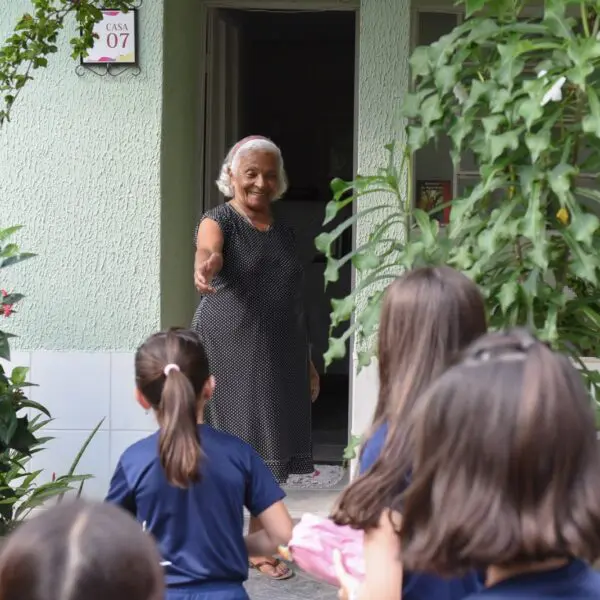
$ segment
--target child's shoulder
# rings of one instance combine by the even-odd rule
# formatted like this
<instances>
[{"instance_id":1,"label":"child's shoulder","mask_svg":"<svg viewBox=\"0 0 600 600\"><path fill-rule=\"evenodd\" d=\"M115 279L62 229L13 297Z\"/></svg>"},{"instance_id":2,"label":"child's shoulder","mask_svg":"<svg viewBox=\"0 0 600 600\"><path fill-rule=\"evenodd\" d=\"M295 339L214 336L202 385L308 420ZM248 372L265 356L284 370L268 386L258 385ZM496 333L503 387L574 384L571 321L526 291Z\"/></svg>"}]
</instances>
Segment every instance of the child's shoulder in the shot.
<instances>
[{"instance_id":1,"label":"child's shoulder","mask_svg":"<svg viewBox=\"0 0 600 600\"><path fill-rule=\"evenodd\" d=\"M234 435L215 429L209 425L203 424L200 430L200 444L206 449L213 445L221 450L227 450L238 453L245 456L249 456L255 453L252 447L247 443L238 437Z\"/></svg>"},{"instance_id":2,"label":"child's shoulder","mask_svg":"<svg viewBox=\"0 0 600 600\"><path fill-rule=\"evenodd\" d=\"M597 570L585 565L585 567L582 571L582 574L580 582L581 590L586 595L580 596L583 598L600 598L600 574Z\"/></svg>"},{"instance_id":3,"label":"child's shoulder","mask_svg":"<svg viewBox=\"0 0 600 600\"><path fill-rule=\"evenodd\" d=\"M121 456L121 461L126 461L138 459L143 456L149 454L155 455L157 446L159 433L155 432L133 443L125 449Z\"/></svg>"},{"instance_id":4,"label":"child's shoulder","mask_svg":"<svg viewBox=\"0 0 600 600\"><path fill-rule=\"evenodd\" d=\"M466 600L503 600L508 599L531 600L556 600L560 599L579 600L585 600L600 599L600 573L581 561L575 559L567 566L552 571L516 577L499 583L478 593L468 596Z\"/></svg>"},{"instance_id":5,"label":"child's shoulder","mask_svg":"<svg viewBox=\"0 0 600 600\"><path fill-rule=\"evenodd\" d=\"M360 456L360 472L363 473L367 471L377 460L384 446L388 431L388 425L386 421L380 425L364 443Z\"/></svg>"}]
</instances>

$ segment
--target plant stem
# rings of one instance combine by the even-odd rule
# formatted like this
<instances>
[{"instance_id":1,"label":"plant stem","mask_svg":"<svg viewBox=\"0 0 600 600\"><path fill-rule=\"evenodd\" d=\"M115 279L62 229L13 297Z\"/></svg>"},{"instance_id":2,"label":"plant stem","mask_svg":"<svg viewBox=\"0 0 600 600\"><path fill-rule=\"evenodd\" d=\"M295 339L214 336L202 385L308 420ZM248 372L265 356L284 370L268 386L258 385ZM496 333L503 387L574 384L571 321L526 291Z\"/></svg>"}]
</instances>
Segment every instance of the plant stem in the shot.
<instances>
[{"instance_id":1,"label":"plant stem","mask_svg":"<svg viewBox=\"0 0 600 600\"><path fill-rule=\"evenodd\" d=\"M576 134L573 146L572 153L572 158L571 160L573 165L578 165L578 161L580 142L582 131L578 130ZM575 122L580 122L582 118L582 98L580 92L575 92L575 100L576 104L575 115ZM562 120L563 136L564 134L564 114ZM565 143L564 139L560 142Z\"/></svg>"},{"instance_id":2,"label":"plant stem","mask_svg":"<svg viewBox=\"0 0 600 600\"><path fill-rule=\"evenodd\" d=\"M413 173L412 156L406 149L404 152L405 159L402 164L405 165L407 181L406 191L407 197L406 196L404 215L405 241L407 244L410 240L411 232L411 220L410 218L413 201L413 192L412 177Z\"/></svg>"},{"instance_id":3,"label":"plant stem","mask_svg":"<svg viewBox=\"0 0 600 600\"><path fill-rule=\"evenodd\" d=\"M586 2L582 0L580 3L580 7L581 17L586 37L589 38L590 36L590 31L589 27L588 16L586 8Z\"/></svg>"},{"instance_id":4,"label":"plant stem","mask_svg":"<svg viewBox=\"0 0 600 600\"><path fill-rule=\"evenodd\" d=\"M598 14L596 13L592 30L592 37L596 37L598 33L600 25L600 18Z\"/></svg>"}]
</instances>

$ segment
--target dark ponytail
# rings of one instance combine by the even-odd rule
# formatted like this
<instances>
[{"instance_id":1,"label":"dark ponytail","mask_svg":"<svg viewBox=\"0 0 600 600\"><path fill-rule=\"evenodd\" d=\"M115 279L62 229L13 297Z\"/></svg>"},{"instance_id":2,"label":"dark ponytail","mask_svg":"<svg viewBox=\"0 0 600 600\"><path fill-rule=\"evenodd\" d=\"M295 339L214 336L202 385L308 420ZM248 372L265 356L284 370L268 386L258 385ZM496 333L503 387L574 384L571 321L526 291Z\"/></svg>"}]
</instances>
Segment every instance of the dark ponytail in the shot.
<instances>
[{"instance_id":1,"label":"dark ponytail","mask_svg":"<svg viewBox=\"0 0 600 600\"><path fill-rule=\"evenodd\" d=\"M161 464L164 468L167 479L172 485L184 488L190 483L199 480L199 465L201 453L197 424L197 398L191 383L185 374L176 369L171 369L165 376L165 380L158 409L158 417L160 424L159 451Z\"/></svg>"},{"instance_id":2,"label":"dark ponytail","mask_svg":"<svg viewBox=\"0 0 600 600\"><path fill-rule=\"evenodd\" d=\"M199 337L195 332L181 329L175 329L153 335L138 349L135 362L137 387L156 412L160 427L159 444L160 461L169 484L183 488L200 479L201 446L197 426L198 413L201 409L200 396L209 376L209 368L205 352Z\"/></svg>"}]
</instances>

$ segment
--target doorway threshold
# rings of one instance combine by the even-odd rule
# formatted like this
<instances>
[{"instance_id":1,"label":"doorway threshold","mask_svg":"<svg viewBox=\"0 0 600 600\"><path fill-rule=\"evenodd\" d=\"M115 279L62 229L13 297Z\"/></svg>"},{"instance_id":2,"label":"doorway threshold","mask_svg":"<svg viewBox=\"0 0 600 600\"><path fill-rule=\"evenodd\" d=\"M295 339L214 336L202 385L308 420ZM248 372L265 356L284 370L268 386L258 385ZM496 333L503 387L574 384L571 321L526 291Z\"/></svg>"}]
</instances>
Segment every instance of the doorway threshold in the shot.
<instances>
[{"instance_id":1,"label":"doorway threshold","mask_svg":"<svg viewBox=\"0 0 600 600\"><path fill-rule=\"evenodd\" d=\"M296 489L288 491L284 501L293 520L300 519L303 515L309 513L321 517L327 517L331 514L334 504L342 490L303 490Z\"/></svg>"},{"instance_id":2,"label":"doorway threshold","mask_svg":"<svg viewBox=\"0 0 600 600\"><path fill-rule=\"evenodd\" d=\"M349 483L349 470L347 470L342 480L334 486L328 488L312 489L297 489L284 488L286 495L284 502L293 520L298 521L305 514L309 513L324 518L330 515L336 501L340 494ZM245 509L244 511L245 521L248 521L249 515Z\"/></svg>"},{"instance_id":3,"label":"doorway threshold","mask_svg":"<svg viewBox=\"0 0 600 600\"><path fill-rule=\"evenodd\" d=\"M286 497L284 501L293 519L297 519L301 518L303 514L310 513L322 517L326 517L330 514L335 502L341 493L349 483L349 470L346 470L343 478L333 486L325 488L310 488L306 489L292 488L283 488L286 493Z\"/></svg>"}]
</instances>

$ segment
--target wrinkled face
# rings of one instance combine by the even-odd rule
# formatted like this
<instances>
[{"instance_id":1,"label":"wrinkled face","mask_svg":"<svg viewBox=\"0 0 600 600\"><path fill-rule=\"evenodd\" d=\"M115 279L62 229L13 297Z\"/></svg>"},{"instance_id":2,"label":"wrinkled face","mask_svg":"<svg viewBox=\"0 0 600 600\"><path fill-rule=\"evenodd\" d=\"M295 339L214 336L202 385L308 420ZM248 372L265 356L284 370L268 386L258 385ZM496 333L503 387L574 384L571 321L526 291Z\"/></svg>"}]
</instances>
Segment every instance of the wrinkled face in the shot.
<instances>
[{"instance_id":1,"label":"wrinkled face","mask_svg":"<svg viewBox=\"0 0 600 600\"><path fill-rule=\"evenodd\" d=\"M254 210L264 210L274 199L278 189L278 157L274 153L263 150L253 150L243 153L236 162L235 170L230 173L232 185L234 190L234 198L243 205Z\"/></svg>"}]
</instances>

